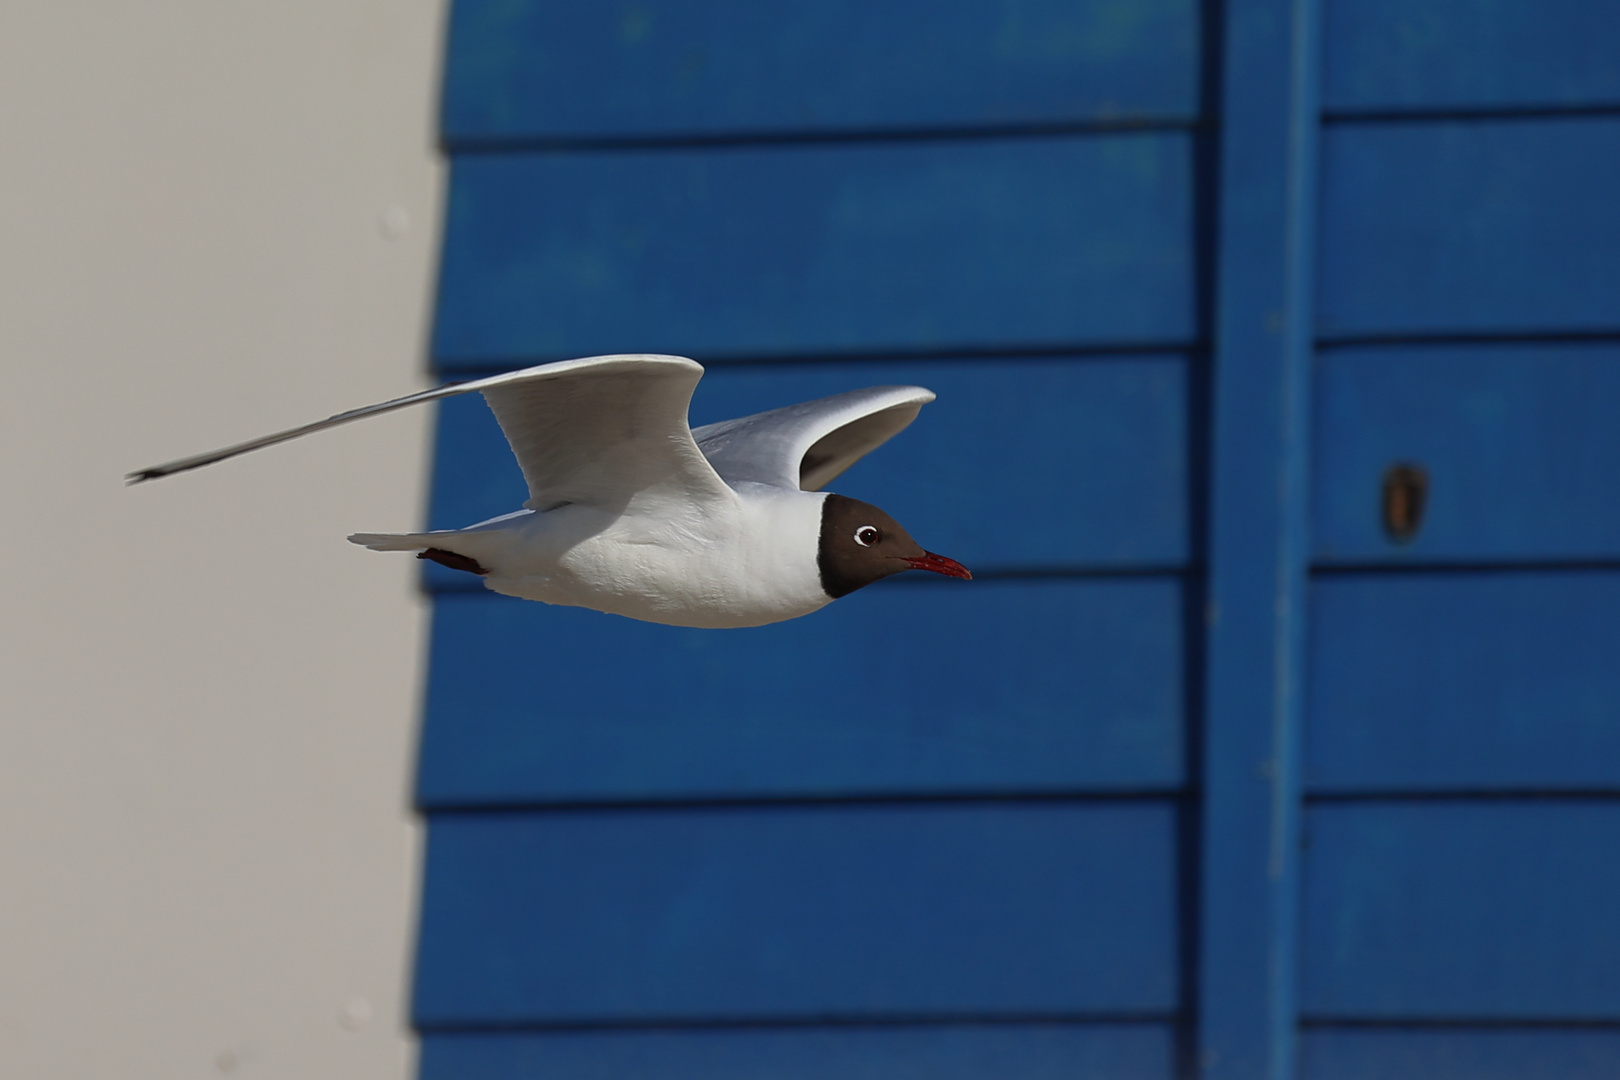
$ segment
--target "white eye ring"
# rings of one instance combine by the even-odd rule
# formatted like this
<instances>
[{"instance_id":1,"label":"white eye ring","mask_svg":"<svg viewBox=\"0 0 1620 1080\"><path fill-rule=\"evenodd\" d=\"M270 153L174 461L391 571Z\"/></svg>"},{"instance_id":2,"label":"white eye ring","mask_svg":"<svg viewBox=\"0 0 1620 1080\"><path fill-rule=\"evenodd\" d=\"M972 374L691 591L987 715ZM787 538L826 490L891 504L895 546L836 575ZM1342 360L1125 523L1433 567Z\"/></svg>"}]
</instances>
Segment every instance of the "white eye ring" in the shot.
<instances>
[{"instance_id":1,"label":"white eye ring","mask_svg":"<svg viewBox=\"0 0 1620 1080\"><path fill-rule=\"evenodd\" d=\"M865 525L856 529L853 535L854 542L863 547L869 547L881 541L881 533L877 528L869 525Z\"/></svg>"}]
</instances>

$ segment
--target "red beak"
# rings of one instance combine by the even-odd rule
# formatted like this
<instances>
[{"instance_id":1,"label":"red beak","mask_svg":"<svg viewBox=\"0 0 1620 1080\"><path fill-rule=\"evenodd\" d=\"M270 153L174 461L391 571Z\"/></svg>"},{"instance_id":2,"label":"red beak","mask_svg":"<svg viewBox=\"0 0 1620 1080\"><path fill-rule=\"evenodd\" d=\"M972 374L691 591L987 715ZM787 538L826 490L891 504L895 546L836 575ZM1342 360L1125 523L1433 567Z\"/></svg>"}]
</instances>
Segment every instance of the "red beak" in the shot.
<instances>
[{"instance_id":1,"label":"red beak","mask_svg":"<svg viewBox=\"0 0 1620 1080\"><path fill-rule=\"evenodd\" d=\"M904 559L911 568L930 571L961 579L971 579L972 575L963 565L949 558L926 551L922 557L911 557Z\"/></svg>"}]
</instances>

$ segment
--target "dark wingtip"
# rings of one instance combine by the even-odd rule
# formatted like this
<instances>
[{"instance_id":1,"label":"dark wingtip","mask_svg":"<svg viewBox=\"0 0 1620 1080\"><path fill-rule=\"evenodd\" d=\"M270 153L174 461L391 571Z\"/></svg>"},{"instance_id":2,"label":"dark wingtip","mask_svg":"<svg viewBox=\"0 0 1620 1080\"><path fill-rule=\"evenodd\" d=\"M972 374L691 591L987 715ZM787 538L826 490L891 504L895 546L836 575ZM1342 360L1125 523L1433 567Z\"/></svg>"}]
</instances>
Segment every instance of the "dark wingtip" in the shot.
<instances>
[{"instance_id":1,"label":"dark wingtip","mask_svg":"<svg viewBox=\"0 0 1620 1080\"><path fill-rule=\"evenodd\" d=\"M452 569L468 572L481 576L487 575L491 572L471 557L439 548L430 548L417 552L416 558L434 562Z\"/></svg>"},{"instance_id":2,"label":"dark wingtip","mask_svg":"<svg viewBox=\"0 0 1620 1080\"><path fill-rule=\"evenodd\" d=\"M169 476L198 467L208 462L185 461L150 467L126 474L125 479L126 485L130 486L144 482Z\"/></svg>"}]
</instances>

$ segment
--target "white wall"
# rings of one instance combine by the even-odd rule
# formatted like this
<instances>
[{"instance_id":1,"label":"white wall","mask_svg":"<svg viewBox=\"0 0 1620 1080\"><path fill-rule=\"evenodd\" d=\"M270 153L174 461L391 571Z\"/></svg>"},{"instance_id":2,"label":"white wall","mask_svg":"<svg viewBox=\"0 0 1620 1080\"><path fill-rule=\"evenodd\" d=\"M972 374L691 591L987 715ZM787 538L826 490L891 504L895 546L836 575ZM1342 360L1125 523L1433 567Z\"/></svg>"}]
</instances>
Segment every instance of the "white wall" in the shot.
<instances>
[{"instance_id":1,"label":"white wall","mask_svg":"<svg viewBox=\"0 0 1620 1080\"><path fill-rule=\"evenodd\" d=\"M409 558L365 552L342 539L354 529L396 530L421 522L427 412L391 416L155 483L124 488L123 472L425 386L423 357L442 177L431 135L443 13L441 0L0 0L0 654L0 1076L21 1078L404 1077L414 1066L403 1020L418 859L418 832L407 808L425 624Z\"/></svg>"}]
</instances>

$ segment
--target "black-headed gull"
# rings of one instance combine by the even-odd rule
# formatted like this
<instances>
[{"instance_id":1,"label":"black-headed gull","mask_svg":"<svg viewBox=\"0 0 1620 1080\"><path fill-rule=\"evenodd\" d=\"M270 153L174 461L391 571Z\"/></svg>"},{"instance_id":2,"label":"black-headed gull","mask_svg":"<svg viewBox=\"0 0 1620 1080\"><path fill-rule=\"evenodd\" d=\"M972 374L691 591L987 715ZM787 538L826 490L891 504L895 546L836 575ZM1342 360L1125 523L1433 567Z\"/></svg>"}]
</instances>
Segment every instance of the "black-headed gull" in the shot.
<instances>
[{"instance_id":1,"label":"black-headed gull","mask_svg":"<svg viewBox=\"0 0 1620 1080\"><path fill-rule=\"evenodd\" d=\"M461 529L405 534L358 533L348 538L373 550L399 550L482 576L488 588L510 596L593 609L662 624L711 628L758 626L805 615L874 581L911 568L969 579L959 562L925 551L888 514L868 504L820 490L858 460L906 427L935 394L915 386L871 387L690 430L687 417L691 397L704 369L691 359L656 355L618 355L564 361L425 391L226 448L131 473L130 483L162 477L350 421L458 394L482 392L511 446L530 490L524 509Z\"/></svg>"}]
</instances>

